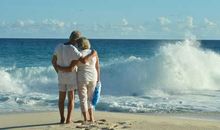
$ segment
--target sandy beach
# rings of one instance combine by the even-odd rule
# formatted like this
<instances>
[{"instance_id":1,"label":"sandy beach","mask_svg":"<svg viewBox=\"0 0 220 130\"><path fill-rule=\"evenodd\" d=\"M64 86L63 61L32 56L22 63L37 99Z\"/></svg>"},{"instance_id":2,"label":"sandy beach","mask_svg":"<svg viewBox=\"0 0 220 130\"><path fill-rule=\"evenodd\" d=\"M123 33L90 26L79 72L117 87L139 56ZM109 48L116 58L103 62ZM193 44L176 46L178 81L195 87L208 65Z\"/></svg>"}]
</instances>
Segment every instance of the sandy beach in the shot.
<instances>
[{"instance_id":1,"label":"sandy beach","mask_svg":"<svg viewBox=\"0 0 220 130\"><path fill-rule=\"evenodd\" d=\"M88 125L81 125L82 116L79 111L75 111L73 117L73 122L70 124L59 124L59 117L58 112L41 112L25 113L3 114L0 115L0 129L5 129L28 130L70 130L74 129L83 130L121 130L119 129L127 130L125 129L132 130L220 130L220 121L218 120L202 119L189 117L189 118L170 115L158 115L150 114L152 115L140 114L114 113L112 112L96 112L96 123Z\"/></svg>"}]
</instances>

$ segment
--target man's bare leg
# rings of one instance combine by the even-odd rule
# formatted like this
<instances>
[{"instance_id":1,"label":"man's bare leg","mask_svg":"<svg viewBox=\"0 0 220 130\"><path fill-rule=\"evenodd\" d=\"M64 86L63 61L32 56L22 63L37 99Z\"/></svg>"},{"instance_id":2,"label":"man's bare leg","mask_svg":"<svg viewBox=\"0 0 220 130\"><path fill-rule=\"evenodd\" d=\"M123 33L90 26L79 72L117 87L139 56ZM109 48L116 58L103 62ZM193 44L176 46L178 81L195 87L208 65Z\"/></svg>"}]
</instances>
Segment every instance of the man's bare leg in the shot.
<instances>
[{"instance_id":1,"label":"man's bare leg","mask_svg":"<svg viewBox=\"0 0 220 130\"><path fill-rule=\"evenodd\" d=\"M68 111L66 123L70 123L71 121L71 117L72 111L74 107L74 102L73 104L74 100L74 91L69 91L68 94Z\"/></svg>"},{"instance_id":2,"label":"man's bare leg","mask_svg":"<svg viewBox=\"0 0 220 130\"><path fill-rule=\"evenodd\" d=\"M66 96L66 92L63 92L59 91L59 105L60 119L61 117L60 123L64 124L63 123L65 122L64 109L64 104Z\"/></svg>"}]
</instances>

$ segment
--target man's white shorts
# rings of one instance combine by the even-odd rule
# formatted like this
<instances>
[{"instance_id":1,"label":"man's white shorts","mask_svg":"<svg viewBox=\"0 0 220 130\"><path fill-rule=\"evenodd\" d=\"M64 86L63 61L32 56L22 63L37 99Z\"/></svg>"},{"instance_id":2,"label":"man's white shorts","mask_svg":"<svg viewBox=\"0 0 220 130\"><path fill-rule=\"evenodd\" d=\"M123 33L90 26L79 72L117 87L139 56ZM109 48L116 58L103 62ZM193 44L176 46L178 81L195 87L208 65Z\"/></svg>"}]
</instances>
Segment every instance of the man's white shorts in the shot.
<instances>
[{"instance_id":1,"label":"man's white shorts","mask_svg":"<svg viewBox=\"0 0 220 130\"><path fill-rule=\"evenodd\" d=\"M74 91L75 88L76 90L77 86L76 85L70 84L58 84L59 90L59 91L63 92L70 91Z\"/></svg>"}]
</instances>

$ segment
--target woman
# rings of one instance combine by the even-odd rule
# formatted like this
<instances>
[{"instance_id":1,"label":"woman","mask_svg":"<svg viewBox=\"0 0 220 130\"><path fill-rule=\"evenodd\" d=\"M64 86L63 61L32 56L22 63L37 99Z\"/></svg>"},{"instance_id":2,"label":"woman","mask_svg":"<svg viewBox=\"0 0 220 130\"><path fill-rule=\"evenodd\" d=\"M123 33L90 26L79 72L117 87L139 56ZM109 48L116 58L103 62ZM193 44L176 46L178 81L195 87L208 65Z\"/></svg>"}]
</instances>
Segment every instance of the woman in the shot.
<instances>
[{"instance_id":1,"label":"woman","mask_svg":"<svg viewBox=\"0 0 220 130\"><path fill-rule=\"evenodd\" d=\"M84 119L84 121L88 121L92 122L96 121L94 120L93 107L91 103L92 98L95 87L98 81L100 81L100 71L99 60L97 52L94 53L95 56L88 58L86 62L84 63L78 61L77 65L78 69L77 72L78 92L80 101L81 109ZM77 39L78 46L81 51L82 57L86 57L92 53L91 47L90 43L88 39L84 37ZM58 66L58 69L65 72L70 72L75 67L74 64L75 64L74 61L72 66L72 64L68 67L64 67Z\"/></svg>"},{"instance_id":2,"label":"woman","mask_svg":"<svg viewBox=\"0 0 220 130\"><path fill-rule=\"evenodd\" d=\"M92 57L89 61L84 64L80 62L77 64L78 68L77 74L78 82L78 92L80 101L81 109L84 119L84 121L87 121L94 122L94 118L93 109L94 109L91 103L92 98L95 87L98 81L100 81L100 70L98 54L96 52L96 56ZM90 43L88 39L84 37L81 38L77 40L77 41L79 49L81 49L82 58L90 54L93 51L89 48L91 47Z\"/></svg>"}]
</instances>

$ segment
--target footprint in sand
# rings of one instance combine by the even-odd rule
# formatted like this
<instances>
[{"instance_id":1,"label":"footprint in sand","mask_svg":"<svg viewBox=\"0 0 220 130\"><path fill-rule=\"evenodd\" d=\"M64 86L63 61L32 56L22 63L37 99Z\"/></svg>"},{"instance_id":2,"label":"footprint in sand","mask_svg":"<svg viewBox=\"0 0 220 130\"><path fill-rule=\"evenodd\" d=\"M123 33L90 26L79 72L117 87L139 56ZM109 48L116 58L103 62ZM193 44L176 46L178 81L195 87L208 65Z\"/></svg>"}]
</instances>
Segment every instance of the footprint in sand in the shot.
<instances>
[{"instance_id":1,"label":"footprint in sand","mask_svg":"<svg viewBox=\"0 0 220 130\"><path fill-rule=\"evenodd\" d=\"M131 128L132 123L131 122L127 122L125 121L123 122L117 122L117 123L122 129L126 129Z\"/></svg>"},{"instance_id":2,"label":"footprint in sand","mask_svg":"<svg viewBox=\"0 0 220 130\"><path fill-rule=\"evenodd\" d=\"M125 122L127 121L112 123L114 122L109 122L105 119L102 119L95 121L95 123L91 123L83 124L83 121L81 120L75 121L74 123L80 124L75 127L81 129L86 130L109 130L124 129L130 129L132 124L130 123L132 122Z\"/></svg>"},{"instance_id":3,"label":"footprint in sand","mask_svg":"<svg viewBox=\"0 0 220 130\"><path fill-rule=\"evenodd\" d=\"M74 121L74 123L83 123L83 121L81 120L76 120L78 121Z\"/></svg>"},{"instance_id":4,"label":"footprint in sand","mask_svg":"<svg viewBox=\"0 0 220 130\"><path fill-rule=\"evenodd\" d=\"M75 127L78 128L86 130L90 130L94 128L99 128L97 124L96 123L92 123L88 122L84 123L83 120L81 124L81 121L76 121L75 123L79 124Z\"/></svg>"}]
</instances>

